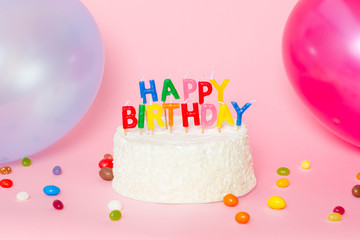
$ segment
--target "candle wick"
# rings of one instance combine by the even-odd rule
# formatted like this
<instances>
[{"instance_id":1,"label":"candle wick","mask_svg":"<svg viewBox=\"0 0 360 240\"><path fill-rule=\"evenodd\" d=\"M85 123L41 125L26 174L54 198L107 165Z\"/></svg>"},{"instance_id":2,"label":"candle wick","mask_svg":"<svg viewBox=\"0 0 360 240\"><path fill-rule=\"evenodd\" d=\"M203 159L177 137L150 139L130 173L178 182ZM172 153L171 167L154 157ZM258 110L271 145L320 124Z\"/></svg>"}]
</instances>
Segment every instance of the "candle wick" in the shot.
<instances>
[{"instance_id":1,"label":"candle wick","mask_svg":"<svg viewBox=\"0 0 360 240\"><path fill-rule=\"evenodd\" d=\"M130 100L127 100L124 106L127 106L129 104Z\"/></svg>"},{"instance_id":2,"label":"candle wick","mask_svg":"<svg viewBox=\"0 0 360 240\"><path fill-rule=\"evenodd\" d=\"M184 79L187 79L188 72L187 72L184 77Z\"/></svg>"},{"instance_id":3,"label":"candle wick","mask_svg":"<svg viewBox=\"0 0 360 240\"><path fill-rule=\"evenodd\" d=\"M143 81L145 76L143 75L141 79L141 81Z\"/></svg>"},{"instance_id":4,"label":"candle wick","mask_svg":"<svg viewBox=\"0 0 360 240\"><path fill-rule=\"evenodd\" d=\"M251 100L249 103L251 104L256 102L256 100Z\"/></svg>"},{"instance_id":5,"label":"candle wick","mask_svg":"<svg viewBox=\"0 0 360 240\"><path fill-rule=\"evenodd\" d=\"M167 79L170 79L171 78L171 74L170 74Z\"/></svg>"},{"instance_id":6,"label":"candle wick","mask_svg":"<svg viewBox=\"0 0 360 240\"><path fill-rule=\"evenodd\" d=\"M217 101L221 104L225 104L223 102L219 101Z\"/></svg>"},{"instance_id":7,"label":"candle wick","mask_svg":"<svg viewBox=\"0 0 360 240\"><path fill-rule=\"evenodd\" d=\"M186 103L190 100L189 99L188 97L183 103L185 104Z\"/></svg>"},{"instance_id":8,"label":"candle wick","mask_svg":"<svg viewBox=\"0 0 360 240\"><path fill-rule=\"evenodd\" d=\"M211 77L211 81L213 79L214 71L212 71Z\"/></svg>"}]
</instances>

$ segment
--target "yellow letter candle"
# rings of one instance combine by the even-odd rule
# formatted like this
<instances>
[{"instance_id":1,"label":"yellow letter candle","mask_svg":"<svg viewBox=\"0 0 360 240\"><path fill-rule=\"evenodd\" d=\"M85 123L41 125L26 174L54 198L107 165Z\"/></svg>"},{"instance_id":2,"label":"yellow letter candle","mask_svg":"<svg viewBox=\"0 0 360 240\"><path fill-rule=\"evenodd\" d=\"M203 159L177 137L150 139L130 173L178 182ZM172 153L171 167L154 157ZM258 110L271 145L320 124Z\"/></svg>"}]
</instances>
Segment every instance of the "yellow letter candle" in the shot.
<instances>
[{"instance_id":1,"label":"yellow letter candle","mask_svg":"<svg viewBox=\"0 0 360 240\"><path fill-rule=\"evenodd\" d=\"M152 104L146 106L148 128L152 130L153 129L155 128L155 121L157 122L160 127L164 127L165 125L161 117L163 113L163 109L160 105L156 104ZM158 110L157 111L155 114L154 110Z\"/></svg>"}]
</instances>

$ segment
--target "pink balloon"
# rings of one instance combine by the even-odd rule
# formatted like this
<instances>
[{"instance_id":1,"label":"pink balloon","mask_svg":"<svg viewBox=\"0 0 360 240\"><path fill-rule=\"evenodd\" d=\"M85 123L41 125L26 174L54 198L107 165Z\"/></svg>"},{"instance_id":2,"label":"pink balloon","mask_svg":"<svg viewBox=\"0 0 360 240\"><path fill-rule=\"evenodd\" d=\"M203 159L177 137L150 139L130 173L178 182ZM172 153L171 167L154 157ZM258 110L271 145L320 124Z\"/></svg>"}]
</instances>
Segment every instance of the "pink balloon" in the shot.
<instances>
[{"instance_id":1,"label":"pink balloon","mask_svg":"<svg viewBox=\"0 0 360 240\"><path fill-rule=\"evenodd\" d=\"M340 137L356 146L360 146L360 0L302 0L297 3L288 20L283 34L283 60L289 78L294 88L317 118L329 129Z\"/></svg>"}]
</instances>

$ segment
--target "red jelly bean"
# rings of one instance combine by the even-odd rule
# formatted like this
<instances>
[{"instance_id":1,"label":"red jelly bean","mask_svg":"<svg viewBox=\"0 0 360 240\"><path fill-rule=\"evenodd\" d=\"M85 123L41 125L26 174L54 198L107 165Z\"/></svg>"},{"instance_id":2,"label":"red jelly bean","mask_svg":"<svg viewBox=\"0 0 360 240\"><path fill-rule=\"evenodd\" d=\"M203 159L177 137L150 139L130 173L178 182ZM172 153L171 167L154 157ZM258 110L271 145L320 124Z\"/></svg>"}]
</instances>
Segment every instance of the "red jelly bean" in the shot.
<instances>
[{"instance_id":1,"label":"red jelly bean","mask_svg":"<svg viewBox=\"0 0 360 240\"><path fill-rule=\"evenodd\" d=\"M99 163L99 167L102 168L107 167L112 169L113 167L113 159L102 159Z\"/></svg>"},{"instance_id":2,"label":"red jelly bean","mask_svg":"<svg viewBox=\"0 0 360 240\"><path fill-rule=\"evenodd\" d=\"M64 205L63 204L60 200L54 200L53 203L53 207L58 210L59 210L63 209Z\"/></svg>"},{"instance_id":3,"label":"red jelly bean","mask_svg":"<svg viewBox=\"0 0 360 240\"><path fill-rule=\"evenodd\" d=\"M14 185L13 184L12 180L8 179L2 179L0 182L0 186L4 188L10 188Z\"/></svg>"},{"instance_id":4,"label":"red jelly bean","mask_svg":"<svg viewBox=\"0 0 360 240\"><path fill-rule=\"evenodd\" d=\"M336 206L333 210L334 213L338 213L342 215L345 213L345 209L344 208L340 206Z\"/></svg>"}]
</instances>

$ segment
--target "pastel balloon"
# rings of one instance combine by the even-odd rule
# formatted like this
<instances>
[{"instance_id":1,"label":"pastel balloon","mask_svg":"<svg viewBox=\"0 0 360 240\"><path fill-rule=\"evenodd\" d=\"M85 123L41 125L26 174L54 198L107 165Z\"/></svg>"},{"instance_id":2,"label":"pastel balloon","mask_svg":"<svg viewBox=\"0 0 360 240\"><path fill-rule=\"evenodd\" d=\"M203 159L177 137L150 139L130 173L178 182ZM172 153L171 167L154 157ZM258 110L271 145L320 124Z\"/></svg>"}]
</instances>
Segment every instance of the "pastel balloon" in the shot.
<instances>
[{"instance_id":1,"label":"pastel balloon","mask_svg":"<svg viewBox=\"0 0 360 240\"><path fill-rule=\"evenodd\" d=\"M55 143L72 129L86 113L96 95L101 82L104 66L104 50L100 33L93 18L86 8L78 0L63 0L59 1L43 0L12 0L10 1L0 1L0 163L19 159L38 152Z\"/></svg>"},{"instance_id":2,"label":"pastel balloon","mask_svg":"<svg viewBox=\"0 0 360 240\"><path fill-rule=\"evenodd\" d=\"M360 34L360 0L315 0L309 1L303 0L298 2L289 17L283 35L283 60L289 78L293 86L302 99L316 117L329 129L343 139L355 145L360 146Z\"/></svg>"}]
</instances>

